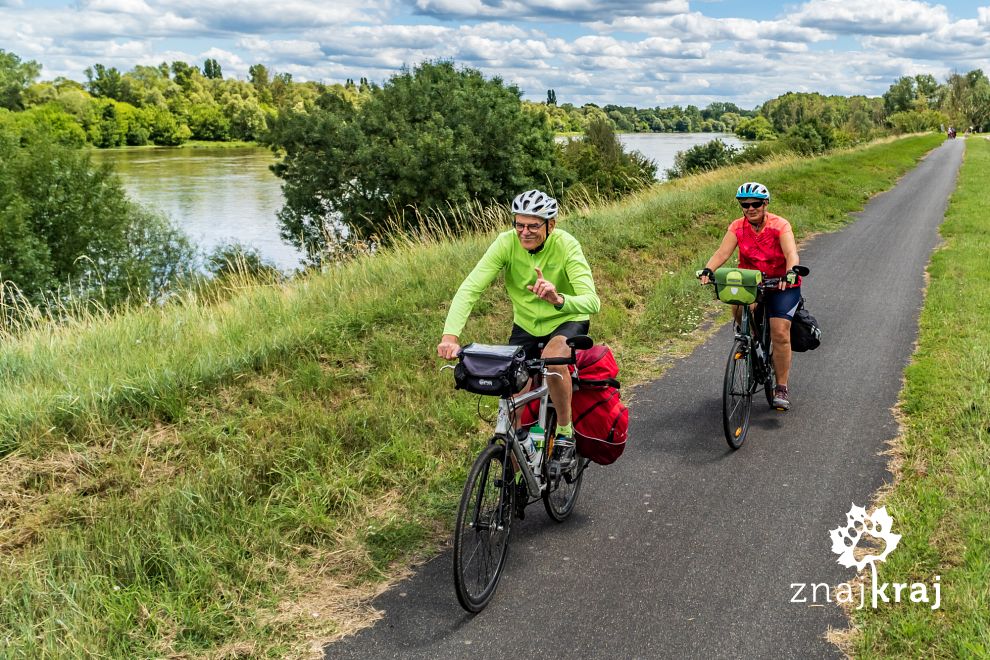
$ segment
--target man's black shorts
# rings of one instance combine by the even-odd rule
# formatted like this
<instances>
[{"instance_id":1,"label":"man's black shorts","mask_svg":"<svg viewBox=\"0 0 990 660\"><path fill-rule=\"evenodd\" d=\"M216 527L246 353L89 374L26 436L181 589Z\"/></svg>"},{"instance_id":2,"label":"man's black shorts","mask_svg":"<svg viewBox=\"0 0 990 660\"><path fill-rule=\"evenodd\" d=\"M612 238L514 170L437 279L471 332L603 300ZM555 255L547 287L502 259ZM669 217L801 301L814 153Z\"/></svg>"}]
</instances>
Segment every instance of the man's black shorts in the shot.
<instances>
[{"instance_id":1,"label":"man's black shorts","mask_svg":"<svg viewBox=\"0 0 990 660\"><path fill-rule=\"evenodd\" d=\"M580 335L585 335L589 332L590 320L566 322L557 327L551 334L540 337L535 337L524 330L517 325L513 323L512 332L507 342L509 345L522 346L526 349L526 359L534 359L540 357L542 348L554 337L560 335L570 338Z\"/></svg>"}]
</instances>

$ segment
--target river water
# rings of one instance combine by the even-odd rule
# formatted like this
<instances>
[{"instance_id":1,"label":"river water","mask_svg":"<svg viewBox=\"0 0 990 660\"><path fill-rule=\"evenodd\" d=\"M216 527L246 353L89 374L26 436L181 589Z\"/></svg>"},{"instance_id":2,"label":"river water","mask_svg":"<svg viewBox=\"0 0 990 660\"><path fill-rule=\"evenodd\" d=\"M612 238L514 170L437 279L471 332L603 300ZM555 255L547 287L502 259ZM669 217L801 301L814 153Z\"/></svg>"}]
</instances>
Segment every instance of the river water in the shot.
<instances>
[{"instance_id":1,"label":"river water","mask_svg":"<svg viewBox=\"0 0 990 660\"><path fill-rule=\"evenodd\" d=\"M132 200L163 212L175 222L201 251L208 252L218 245L235 241L258 250L263 257L285 271L291 271L300 264L302 254L280 238L276 214L283 204L279 180L268 170L274 158L268 149L254 147L199 147L183 148L93 150L95 162L112 162ZM677 152L716 138L738 147L742 142L732 134L703 133L691 134L621 134L619 138L627 150L637 150L658 163L658 177L663 178L665 170L672 166Z\"/></svg>"}]
</instances>

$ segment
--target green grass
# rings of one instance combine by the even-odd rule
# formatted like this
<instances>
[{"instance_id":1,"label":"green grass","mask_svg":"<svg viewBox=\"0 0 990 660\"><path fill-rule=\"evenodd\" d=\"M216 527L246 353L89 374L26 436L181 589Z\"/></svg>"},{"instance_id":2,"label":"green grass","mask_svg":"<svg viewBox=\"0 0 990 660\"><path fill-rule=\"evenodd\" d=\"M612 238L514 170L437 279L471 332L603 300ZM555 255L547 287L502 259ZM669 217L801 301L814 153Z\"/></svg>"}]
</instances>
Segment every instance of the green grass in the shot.
<instances>
[{"instance_id":1,"label":"green grass","mask_svg":"<svg viewBox=\"0 0 990 660\"><path fill-rule=\"evenodd\" d=\"M310 639L326 639L342 631L376 584L447 537L464 474L488 427L476 417L477 398L453 391L449 374L439 374L435 348L452 293L492 239L487 233L456 240L415 240L286 285L233 287L224 301L204 304L193 297L119 316L90 316L61 327L42 326L8 337L0 351L0 514L0 656L135 657L248 653L260 657L299 656ZM710 254L737 212L732 195L741 180L759 179L775 192L773 209L791 220L799 237L840 227L874 194L888 188L942 138L926 136L891 141L816 160L787 159L756 167L731 169L658 186L616 205L572 210L560 224L581 239L603 301L603 311L593 322L593 336L616 347L627 383L656 377L668 359L698 342L702 320L724 312L692 276ZM511 314L503 292L496 285L481 299L462 340L503 341ZM819 183L827 176L832 182L826 195Z\"/></svg>"},{"instance_id":2,"label":"green grass","mask_svg":"<svg viewBox=\"0 0 990 660\"><path fill-rule=\"evenodd\" d=\"M970 137L958 184L940 232L945 242L934 255L929 266L930 281L922 314L917 350L908 369L901 401L904 431L895 448L898 457L895 486L881 497L903 538L881 569L883 582L932 582L935 575L941 575L942 603L940 610L892 604L871 612L868 607L854 613L855 632L846 648L860 658L901 657L990 657L990 312L990 291L986 286L989 268L986 182L990 176L990 141Z\"/></svg>"}]
</instances>

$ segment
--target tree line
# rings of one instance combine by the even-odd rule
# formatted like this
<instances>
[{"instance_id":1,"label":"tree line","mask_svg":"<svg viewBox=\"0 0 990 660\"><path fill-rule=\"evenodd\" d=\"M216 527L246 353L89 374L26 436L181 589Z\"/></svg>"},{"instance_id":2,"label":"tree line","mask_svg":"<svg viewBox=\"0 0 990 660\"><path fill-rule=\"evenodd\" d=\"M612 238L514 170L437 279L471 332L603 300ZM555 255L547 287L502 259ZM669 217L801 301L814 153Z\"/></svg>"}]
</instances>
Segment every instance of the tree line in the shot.
<instances>
[{"instance_id":1,"label":"tree line","mask_svg":"<svg viewBox=\"0 0 990 660\"><path fill-rule=\"evenodd\" d=\"M949 124L989 130L990 84L981 70L953 75L941 85L930 76L902 77L881 97L787 93L748 111L730 103L664 108L559 104L553 89L541 103L526 102L517 86L448 61L428 61L400 71L380 85L364 79L337 84L299 83L258 63L249 68L249 80L226 79L219 63L210 58L199 68L183 62L137 67L125 73L97 64L86 70L85 84L60 78L38 83L41 67L0 49L0 232L5 248L0 258L0 279L36 304L69 296L110 306L156 299L200 279L183 277L198 261L187 240L168 221L128 201L112 171L94 166L80 146L175 145L189 139L256 141L269 146L279 158L272 170L282 179L285 204L278 217L283 238L304 249L314 264L352 241L388 242L391 236L438 225L455 232L477 226L477 205L504 209L505 201L525 188L547 188L566 205L616 198L654 183L657 165L638 153L624 151L615 131L732 131L752 142L741 151L717 140L681 153L667 176L680 176L734 162L757 162L783 150L812 154L897 131L933 130ZM252 271L272 272L256 254L234 246L206 260L212 272L225 272L228 257L244 258Z\"/></svg>"}]
</instances>

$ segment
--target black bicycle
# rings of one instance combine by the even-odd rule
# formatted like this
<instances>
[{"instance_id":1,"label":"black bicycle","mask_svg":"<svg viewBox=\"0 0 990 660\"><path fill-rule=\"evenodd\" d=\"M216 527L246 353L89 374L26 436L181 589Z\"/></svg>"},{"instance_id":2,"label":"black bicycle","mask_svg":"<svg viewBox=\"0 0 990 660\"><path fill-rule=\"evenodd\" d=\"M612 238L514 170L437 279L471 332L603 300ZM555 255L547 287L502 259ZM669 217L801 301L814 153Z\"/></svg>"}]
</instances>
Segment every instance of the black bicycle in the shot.
<instances>
[{"instance_id":1,"label":"black bicycle","mask_svg":"<svg viewBox=\"0 0 990 660\"><path fill-rule=\"evenodd\" d=\"M591 348L593 341L584 335L567 340L572 356L565 358L541 358L525 361L525 369L533 380L532 388L521 395L501 394L494 433L470 469L459 505L454 535L453 562L454 581L459 602L468 612L480 612L493 598L505 564L513 518L522 518L525 507L541 499L547 513L555 521L562 522L571 514L577 501L588 460L578 455L568 464L552 472L550 466L556 432L556 416L545 379L560 375L545 368L552 365L567 365L576 363L576 351ZM540 400L537 422L545 431L544 442L528 456L526 446L528 430L515 428L519 413L529 403Z\"/></svg>"},{"instance_id":2,"label":"black bicycle","mask_svg":"<svg viewBox=\"0 0 990 660\"><path fill-rule=\"evenodd\" d=\"M773 408L774 391L777 383L773 359L773 350L763 297L765 290L777 288L783 277L763 278L762 272L743 269L718 269L738 272L740 282L727 282L715 273L699 271L697 275L708 274L716 288L716 298L741 307L740 324L736 327L732 348L726 366L723 384L722 405L723 430L727 442L733 450L739 449L745 441L749 430L753 395L762 388L769 406ZM739 290L754 289L755 300L752 304L734 301L740 299L724 293L721 288L734 286ZM792 269L801 277L810 274L810 268L798 265Z\"/></svg>"}]
</instances>

